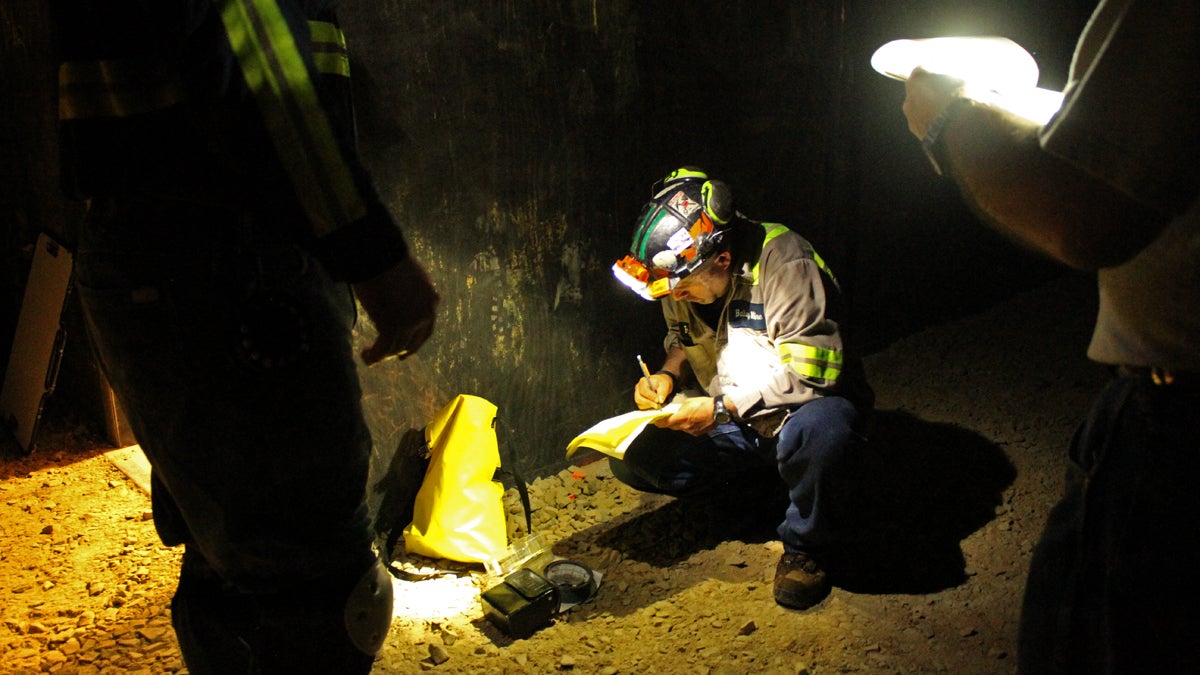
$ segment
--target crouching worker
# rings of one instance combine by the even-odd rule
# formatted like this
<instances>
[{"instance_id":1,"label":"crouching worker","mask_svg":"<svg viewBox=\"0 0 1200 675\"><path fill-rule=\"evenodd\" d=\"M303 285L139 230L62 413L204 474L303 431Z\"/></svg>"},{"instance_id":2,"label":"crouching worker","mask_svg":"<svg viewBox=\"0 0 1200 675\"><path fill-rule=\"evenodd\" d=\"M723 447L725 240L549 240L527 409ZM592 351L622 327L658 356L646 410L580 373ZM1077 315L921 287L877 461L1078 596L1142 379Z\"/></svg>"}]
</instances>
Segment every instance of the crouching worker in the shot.
<instances>
[{"instance_id":1,"label":"crouching worker","mask_svg":"<svg viewBox=\"0 0 1200 675\"><path fill-rule=\"evenodd\" d=\"M679 411L645 430L628 448L622 460L611 460L613 475L635 489L683 497L720 489L767 490L776 488L775 470L787 487L789 502L778 530L785 550L776 570L774 596L779 605L804 610L824 600L831 588L821 561L838 543L837 517L845 510L854 476L854 459L865 439L860 433L875 398L858 361L844 352L840 293L833 275L806 240L783 225L753 221L733 210L729 187L694 168L682 168L665 177L639 215L629 255L614 265L614 275L644 298L661 301L667 328L665 360L660 370L637 382L634 398L639 409L661 408L691 377L705 391L682 400ZM765 476L760 487L750 481L730 482L737 477Z\"/></svg>"}]
</instances>

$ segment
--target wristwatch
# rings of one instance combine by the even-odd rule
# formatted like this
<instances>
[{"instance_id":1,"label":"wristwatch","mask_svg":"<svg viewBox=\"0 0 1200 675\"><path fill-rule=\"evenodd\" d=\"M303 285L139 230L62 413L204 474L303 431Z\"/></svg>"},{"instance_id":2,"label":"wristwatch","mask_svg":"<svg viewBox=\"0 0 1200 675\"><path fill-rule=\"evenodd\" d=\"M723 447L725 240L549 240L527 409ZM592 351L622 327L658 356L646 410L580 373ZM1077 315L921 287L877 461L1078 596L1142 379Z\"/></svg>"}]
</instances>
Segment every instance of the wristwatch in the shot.
<instances>
[{"instance_id":1,"label":"wristwatch","mask_svg":"<svg viewBox=\"0 0 1200 675\"><path fill-rule=\"evenodd\" d=\"M714 423L718 425L730 423L733 417L724 404L722 396L714 397L713 416Z\"/></svg>"}]
</instances>

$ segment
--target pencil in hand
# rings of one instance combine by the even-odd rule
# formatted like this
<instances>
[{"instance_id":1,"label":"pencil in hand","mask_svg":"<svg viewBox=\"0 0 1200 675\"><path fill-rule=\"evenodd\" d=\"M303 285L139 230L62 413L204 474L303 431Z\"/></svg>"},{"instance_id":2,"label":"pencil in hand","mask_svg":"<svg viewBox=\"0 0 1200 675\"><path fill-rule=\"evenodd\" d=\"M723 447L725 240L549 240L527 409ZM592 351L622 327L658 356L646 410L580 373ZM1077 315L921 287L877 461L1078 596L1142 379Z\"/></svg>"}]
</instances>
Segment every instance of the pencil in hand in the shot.
<instances>
[{"instance_id":1,"label":"pencil in hand","mask_svg":"<svg viewBox=\"0 0 1200 675\"><path fill-rule=\"evenodd\" d=\"M637 359L646 380L648 386L655 393L655 401L658 408L662 408L662 401L659 396L657 388L655 387L651 378L651 374L646 364L639 353Z\"/></svg>"}]
</instances>

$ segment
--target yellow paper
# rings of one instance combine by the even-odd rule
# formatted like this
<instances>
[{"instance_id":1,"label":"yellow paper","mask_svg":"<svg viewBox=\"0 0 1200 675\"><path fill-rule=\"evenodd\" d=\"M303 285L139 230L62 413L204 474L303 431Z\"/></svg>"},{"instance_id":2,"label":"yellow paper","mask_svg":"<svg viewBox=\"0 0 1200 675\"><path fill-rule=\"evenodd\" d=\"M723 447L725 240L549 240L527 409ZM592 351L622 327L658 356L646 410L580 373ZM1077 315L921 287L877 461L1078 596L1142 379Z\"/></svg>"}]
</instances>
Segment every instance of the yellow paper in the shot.
<instances>
[{"instance_id":1,"label":"yellow paper","mask_svg":"<svg viewBox=\"0 0 1200 675\"><path fill-rule=\"evenodd\" d=\"M647 424L668 417L679 410L679 403L665 405L662 409L638 410L602 420L573 439L567 447L567 458L571 457L580 447L587 447L621 460L627 448Z\"/></svg>"}]
</instances>

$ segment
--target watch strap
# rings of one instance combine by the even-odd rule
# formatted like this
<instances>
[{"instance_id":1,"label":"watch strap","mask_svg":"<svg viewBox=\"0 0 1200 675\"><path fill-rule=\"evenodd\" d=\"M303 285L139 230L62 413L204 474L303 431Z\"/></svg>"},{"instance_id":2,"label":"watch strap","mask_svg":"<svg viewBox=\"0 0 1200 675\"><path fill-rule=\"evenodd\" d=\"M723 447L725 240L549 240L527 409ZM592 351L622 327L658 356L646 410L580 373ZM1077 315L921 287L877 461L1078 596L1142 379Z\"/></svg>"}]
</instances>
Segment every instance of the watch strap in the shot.
<instances>
[{"instance_id":1,"label":"watch strap","mask_svg":"<svg viewBox=\"0 0 1200 675\"><path fill-rule=\"evenodd\" d=\"M653 374L663 374L667 376L671 379L672 383L672 393L678 392L679 388L679 380L678 376L674 373L670 371L664 369L660 369Z\"/></svg>"}]
</instances>

